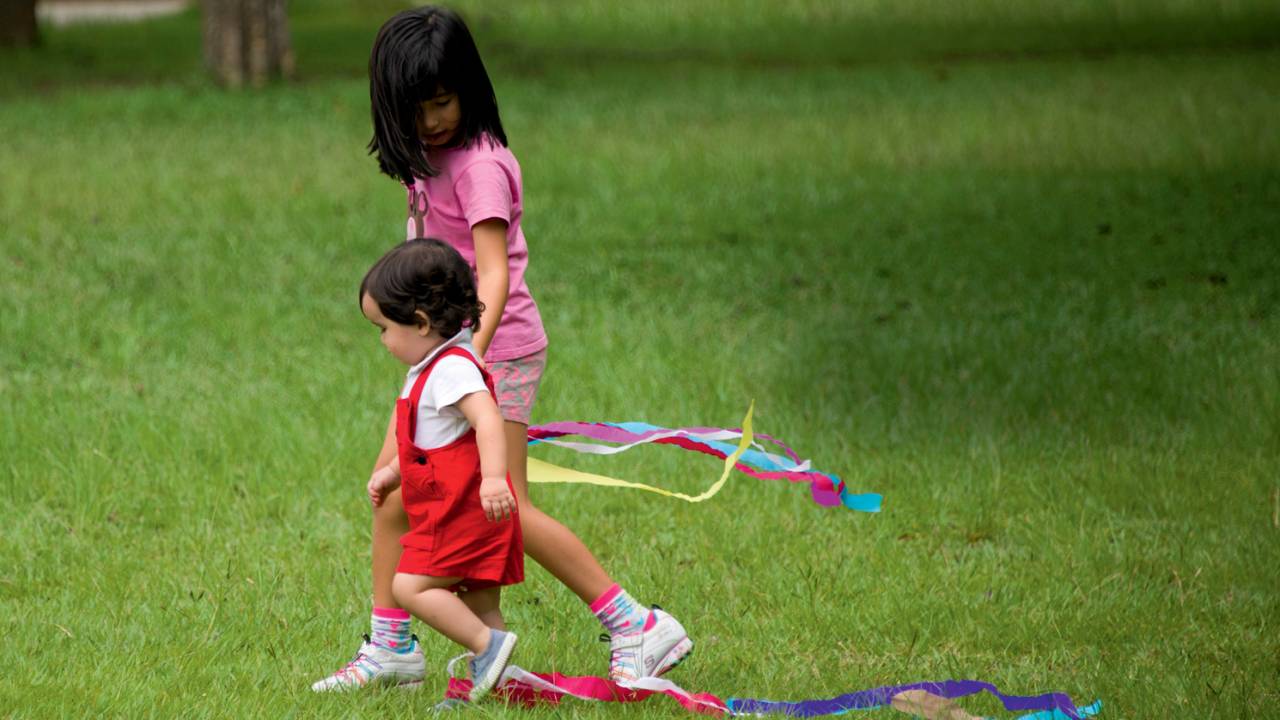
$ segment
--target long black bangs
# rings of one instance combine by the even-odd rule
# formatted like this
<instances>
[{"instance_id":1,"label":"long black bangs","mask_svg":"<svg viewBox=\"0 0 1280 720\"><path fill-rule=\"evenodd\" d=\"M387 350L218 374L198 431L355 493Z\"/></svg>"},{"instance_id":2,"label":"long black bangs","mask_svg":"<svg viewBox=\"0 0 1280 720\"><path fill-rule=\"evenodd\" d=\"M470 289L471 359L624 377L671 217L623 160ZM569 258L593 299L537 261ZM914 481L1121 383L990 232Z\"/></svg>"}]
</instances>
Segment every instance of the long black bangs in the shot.
<instances>
[{"instance_id":1,"label":"long black bangs","mask_svg":"<svg viewBox=\"0 0 1280 720\"><path fill-rule=\"evenodd\" d=\"M370 91L374 131L367 150L377 158L381 171L405 185L412 185L416 177L435 177L439 171L428 162L426 151L416 131L421 104L435 97L437 89L457 93L462 115L457 145L468 146L485 133L494 141L506 147L507 139L500 120L494 90L471 34L461 19L452 11L436 7L426 7L399 13L380 28L370 59Z\"/></svg>"},{"instance_id":2,"label":"long black bangs","mask_svg":"<svg viewBox=\"0 0 1280 720\"><path fill-rule=\"evenodd\" d=\"M421 104L434 96L445 55L439 17L429 7L399 13L384 24L376 37L369 61L370 93L373 135L367 146L368 152L376 157L382 172L406 185L411 185L416 177L434 177L439 172L427 162L423 146L417 132L417 119Z\"/></svg>"}]
</instances>

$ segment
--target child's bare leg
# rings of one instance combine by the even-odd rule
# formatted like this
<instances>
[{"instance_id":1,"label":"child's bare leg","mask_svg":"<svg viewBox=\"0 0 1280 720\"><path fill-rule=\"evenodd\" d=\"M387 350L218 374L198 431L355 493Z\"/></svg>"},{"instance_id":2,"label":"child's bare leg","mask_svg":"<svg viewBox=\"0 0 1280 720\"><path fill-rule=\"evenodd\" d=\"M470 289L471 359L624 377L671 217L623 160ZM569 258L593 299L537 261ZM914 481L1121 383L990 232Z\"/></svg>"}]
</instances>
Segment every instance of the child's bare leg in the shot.
<instances>
[{"instance_id":1,"label":"child's bare leg","mask_svg":"<svg viewBox=\"0 0 1280 720\"><path fill-rule=\"evenodd\" d=\"M471 611L488 627L505 631L507 628L500 607L501 587L488 588L460 593L459 596Z\"/></svg>"},{"instance_id":2,"label":"child's bare leg","mask_svg":"<svg viewBox=\"0 0 1280 720\"><path fill-rule=\"evenodd\" d=\"M614 584L612 580L591 552L572 531L534 506L528 495L527 468L528 425L507 420L504 424L508 453L508 470L517 499L525 552L585 602L592 603Z\"/></svg>"},{"instance_id":3,"label":"child's bare leg","mask_svg":"<svg viewBox=\"0 0 1280 720\"><path fill-rule=\"evenodd\" d=\"M408 519L404 509L400 490L396 490L386 497L381 506L374 508L372 528L372 585L374 606L390 608L401 607L395 602L392 590L392 584L402 551L399 538L409 530Z\"/></svg>"},{"instance_id":4,"label":"child's bare leg","mask_svg":"<svg viewBox=\"0 0 1280 720\"><path fill-rule=\"evenodd\" d=\"M455 577L437 577L396 573L393 580L393 594L396 601L415 616L448 638L479 656L489 647L490 629L467 605L463 600L448 589L462 579Z\"/></svg>"},{"instance_id":5,"label":"child's bare leg","mask_svg":"<svg viewBox=\"0 0 1280 720\"><path fill-rule=\"evenodd\" d=\"M408 529L408 521L403 508L401 493L397 490L389 495L380 506L373 509L372 536L372 575L373 603L370 632L357 655L357 661L346 664L336 672L314 683L312 689L321 692L356 688L376 684L417 685L421 683L425 673L425 659L417 644L411 639L409 617L395 601L392 586L401 551L399 539ZM398 450L395 437L393 416L374 467L376 471L391 462Z\"/></svg>"},{"instance_id":6,"label":"child's bare leg","mask_svg":"<svg viewBox=\"0 0 1280 720\"><path fill-rule=\"evenodd\" d=\"M472 683L469 699L474 702L489 693L502 677L518 639L515 634L487 626L472 609L472 604L491 618L496 613L499 597L497 588L454 594L448 588L461 580L455 577L434 577L397 573L393 581L393 590L396 600L414 615L447 637L470 650L473 655L468 664Z\"/></svg>"},{"instance_id":7,"label":"child's bare leg","mask_svg":"<svg viewBox=\"0 0 1280 720\"><path fill-rule=\"evenodd\" d=\"M396 608L400 606L395 602L392 591L392 584L401 553L400 537L409 530L408 519L403 506L401 492L397 490L388 495L380 506L373 508L371 544L372 554L372 580L373 606L379 608ZM385 436L383 445L374 466L374 472L390 463L398 452L395 430L395 418L393 414Z\"/></svg>"},{"instance_id":8,"label":"child's bare leg","mask_svg":"<svg viewBox=\"0 0 1280 720\"><path fill-rule=\"evenodd\" d=\"M693 645L682 625L672 616L660 610L649 611L611 580L592 553L572 531L532 505L528 492L527 457L528 432L525 424L507 421L504 429L508 450L508 468L517 499L526 553L579 596L588 606L612 637L611 646L610 678L619 682L635 680L640 677L660 675L680 662L690 651Z\"/></svg>"}]
</instances>

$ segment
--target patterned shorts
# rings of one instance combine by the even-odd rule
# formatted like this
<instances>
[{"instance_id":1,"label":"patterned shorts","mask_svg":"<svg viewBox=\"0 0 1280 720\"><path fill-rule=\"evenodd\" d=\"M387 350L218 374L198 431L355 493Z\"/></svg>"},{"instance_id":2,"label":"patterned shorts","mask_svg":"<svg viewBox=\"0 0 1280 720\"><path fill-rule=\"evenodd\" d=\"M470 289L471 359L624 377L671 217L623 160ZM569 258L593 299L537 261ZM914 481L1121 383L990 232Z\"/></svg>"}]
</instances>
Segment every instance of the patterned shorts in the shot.
<instances>
[{"instance_id":1,"label":"patterned shorts","mask_svg":"<svg viewBox=\"0 0 1280 720\"><path fill-rule=\"evenodd\" d=\"M529 425L532 409L546 364L547 352L545 348L532 354L515 359L488 363L486 368L494 380L497 401L501 414L505 420Z\"/></svg>"}]
</instances>

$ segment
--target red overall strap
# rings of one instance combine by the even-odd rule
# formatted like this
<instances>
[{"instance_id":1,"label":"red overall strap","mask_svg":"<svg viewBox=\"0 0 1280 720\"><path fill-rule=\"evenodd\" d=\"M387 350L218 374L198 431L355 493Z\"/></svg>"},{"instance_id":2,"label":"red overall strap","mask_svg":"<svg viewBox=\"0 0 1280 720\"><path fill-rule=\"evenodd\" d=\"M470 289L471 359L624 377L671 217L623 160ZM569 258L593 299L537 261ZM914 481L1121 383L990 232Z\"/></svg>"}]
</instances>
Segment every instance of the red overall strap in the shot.
<instances>
[{"instance_id":1,"label":"red overall strap","mask_svg":"<svg viewBox=\"0 0 1280 720\"><path fill-rule=\"evenodd\" d=\"M453 346L436 355L418 376L407 398L409 404L408 417L408 438L411 443L416 434L416 418L422 391L430 374L438 362L447 356L460 356L472 363L479 369L486 386L492 395L494 391L492 381L487 372L479 366L472 354L461 347Z\"/></svg>"}]
</instances>

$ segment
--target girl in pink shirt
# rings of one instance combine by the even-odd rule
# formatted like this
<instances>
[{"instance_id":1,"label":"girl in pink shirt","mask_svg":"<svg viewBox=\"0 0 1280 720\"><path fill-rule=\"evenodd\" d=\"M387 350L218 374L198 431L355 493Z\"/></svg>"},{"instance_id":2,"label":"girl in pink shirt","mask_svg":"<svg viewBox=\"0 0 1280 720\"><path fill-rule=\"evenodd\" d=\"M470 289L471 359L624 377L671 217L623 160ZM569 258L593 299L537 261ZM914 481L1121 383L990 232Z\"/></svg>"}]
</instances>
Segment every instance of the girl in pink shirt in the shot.
<instances>
[{"instance_id":1,"label":"girl in pink shirt","mask_svg":"<svg viewBox=\"0 0 1280 720\"><path fill-rule=\"evenodd\" d=\"M525 552L589 605L611 638L610 678L621 683L661 674L680 662L693 647L680 623L662 610L644 608L612 580L580 538L529 500L527 484L527 427L546 359L547 340L538 310L524 278L529 252L522 228L524 198L520 167L508 147L493 88L467 26L451 10L429 6L399 13L384 24L375 41L370 62L370 89L374 133L368 147L384 173L400 182L408 192L408 238L435 237L456 248L474 270L483 313L471 343L492 376L507 440L507 467L517 499ZM392 582L401 553L400 537L409 530L402 498L397 490L373 509L372 556L373 600L372 631L353 662L312 686L316 690L342 690L376 684L408 684L422 681L426 661L409 631L409 615L393 599ZM374 469L375 474L396 457L397 445L392 421Z\"/></svg>"}]
</instances>

